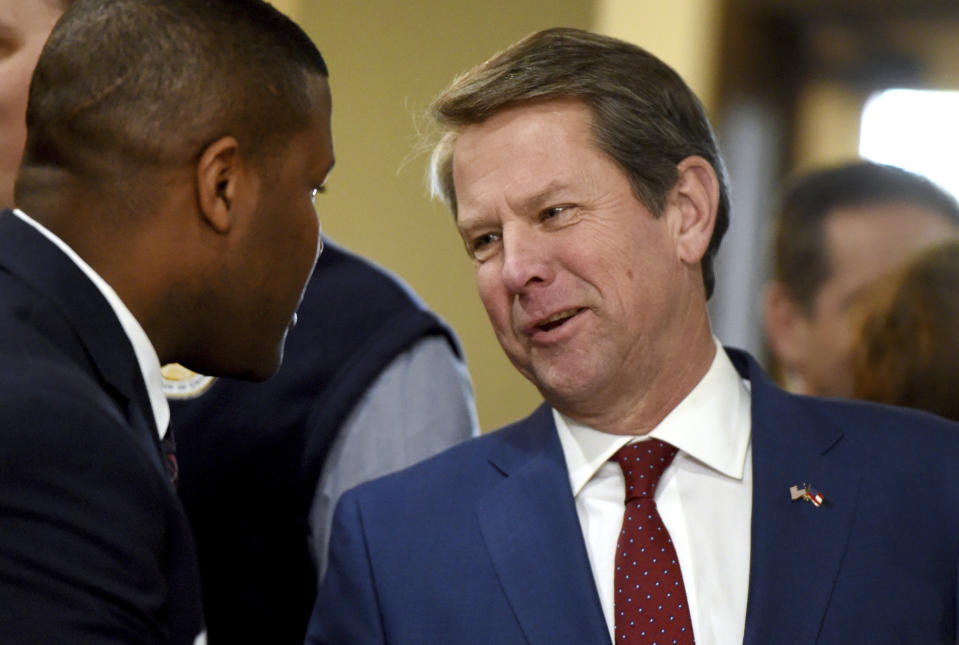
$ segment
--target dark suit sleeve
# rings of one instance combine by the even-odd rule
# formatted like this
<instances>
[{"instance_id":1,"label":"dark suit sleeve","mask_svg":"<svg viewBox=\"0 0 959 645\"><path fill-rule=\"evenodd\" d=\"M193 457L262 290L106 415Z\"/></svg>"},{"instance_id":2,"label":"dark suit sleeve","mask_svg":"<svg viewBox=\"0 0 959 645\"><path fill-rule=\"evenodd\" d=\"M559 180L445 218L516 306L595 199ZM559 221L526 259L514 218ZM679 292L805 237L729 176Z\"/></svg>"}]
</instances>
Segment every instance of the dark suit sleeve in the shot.
<instances>
[{"instance_id":1,"label":"dark suit sleeve","mask_svg":"<svg viewBox=\"0 0 959 645\"><path fill-rule=\"evenodd\" d=\"M0 378L0 430L0 643L162 643L171 641L161 622L168 591L162 573L167 513L174 493L113 408L90 395L89 389L69 379L47 379L42 386L18 384Z\"/></svg>"},{"instance_id":2,"label":"dark suit sleeve","mask_svg":"<svg viewBox=\"0 0 959 645\"><path fill-rule=\"evenodd\" d=\"M364 534L361 512L355 491L344 494L337 506L331 537L328 569L321 584L308 629L307 645L373 645L386 643L379 604Z\"/></svg>"}]
</instances>

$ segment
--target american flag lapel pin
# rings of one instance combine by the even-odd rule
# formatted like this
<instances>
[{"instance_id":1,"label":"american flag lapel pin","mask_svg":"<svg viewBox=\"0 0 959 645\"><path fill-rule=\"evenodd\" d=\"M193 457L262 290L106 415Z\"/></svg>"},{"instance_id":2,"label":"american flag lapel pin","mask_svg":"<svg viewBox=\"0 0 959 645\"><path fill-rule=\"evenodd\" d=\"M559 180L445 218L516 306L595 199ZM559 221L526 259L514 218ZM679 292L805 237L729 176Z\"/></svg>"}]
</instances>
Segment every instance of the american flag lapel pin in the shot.
<instances>
[{"instance_id":1,"label":"american flag lapel pin","mask_svg":"<svg viewBox=\"0 0 959 645\"><path fill-rule=\"evenodd\" d=\"M794 485L789 488L791 500L794 501L802 499L810 502L817 508L821 507L825 501L823 495L815 488L808 484L804 483L800 485Z\"/></svg>"}]
</instances>

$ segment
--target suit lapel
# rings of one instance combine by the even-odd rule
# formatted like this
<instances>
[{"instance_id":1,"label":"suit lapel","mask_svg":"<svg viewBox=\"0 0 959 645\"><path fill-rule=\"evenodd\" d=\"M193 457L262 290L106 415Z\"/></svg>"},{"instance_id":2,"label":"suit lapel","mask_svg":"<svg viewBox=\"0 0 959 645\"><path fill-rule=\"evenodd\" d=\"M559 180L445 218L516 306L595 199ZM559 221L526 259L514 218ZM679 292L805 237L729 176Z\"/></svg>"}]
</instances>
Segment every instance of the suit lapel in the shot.
<instances>
[{"instance_id":1,"label":"suit lapel","mask_svg":"<svg viewBox=\"0 0 959 645\"><path fill-rule=\"evenodd\" d=\"M858 470L842 458L842 432L834 419L816 415L808 401L782 392L767 379L752 359L744 354L730 352L737 367L751 382L752 400L753 497L750 574L744 644L760 645L781 640L785 633L793 643L815 643L846 548L859 493L860 477ZM791 500L789 487L806 483L821 491L826 501L818 508L807 500Z\"/></svg>"},{"instance_id":2,"label":"suit lapel","mask_svg":"<svg viewBox=\"0 0 959 645\"><path fill-rule=\"evenodd\" d=\"M476 508L483 536L499 580L529 643L533 645L551 645L555 643L608 644L610 640L593 579L573 499L562 449L554 428L550 409L544 404L529 418L511 429L503 430L505 439L490 461L505 477L501 483L477 502Z\"/></svg>"},{"instance_id":3,"label":"suit lapel","mask_svg":"<svg viewBox=\"0 0 959 645\"><path fill-rule=\"evenodd\" d=\"M77 336L68 338L48 334L55 343L83 369L92 373L116 405L134 432L135 438L154 456L157 467L165 473L159 457L158 435L147 390L132 345L109 304L99 290L68 257L37 230L9 211L0 211L0 263L56 306Z\"/></svg>"}]
</instances>

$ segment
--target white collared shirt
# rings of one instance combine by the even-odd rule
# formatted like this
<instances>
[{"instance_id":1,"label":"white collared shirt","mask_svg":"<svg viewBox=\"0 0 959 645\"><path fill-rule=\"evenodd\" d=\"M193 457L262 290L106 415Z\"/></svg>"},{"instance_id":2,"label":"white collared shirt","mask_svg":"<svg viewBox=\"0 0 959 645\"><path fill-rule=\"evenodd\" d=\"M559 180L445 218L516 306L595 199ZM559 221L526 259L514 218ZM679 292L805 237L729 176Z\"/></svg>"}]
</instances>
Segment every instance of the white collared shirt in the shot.
<instances>
[{"instance_id":1,"label":"white collared shirt","mask_svg":"<svg viewBox=\"0 0 959 645\"><path fill-rule=\"evenodd\" d=\"M680 449L672 464L666 469L654 496L660 515L674 542L686 588L695 638L698 645L729 645L743 643L749 571L752 486L750 393L748 383L741 378L717 340L717 351L710 368L693 390L647 435L637 437L609 434L581 425L553 410L553 415L569 472L572 490L597 589L610 634L614 634L614 575L615 547L623 520L625 481L619 466L607 460L626 443L653 437L669 443Z\"/></svg>"},{"instance_id":2,"label":"white collared shirt","mask_svg":"<svg viewBox=\"0 0 959 645\"><path fill-rule=\"evenodd\" d=\"M98 289L110 305L132 345L145 383L159 435L162 440L166 432L170 417L169 406L163 392L161 368L158 356L151 342L139 323L112 288L71 248L60 238L21 210L13 209L14 214L36 229L59 248L76 264Z\"/></svg>"}]
</instances>

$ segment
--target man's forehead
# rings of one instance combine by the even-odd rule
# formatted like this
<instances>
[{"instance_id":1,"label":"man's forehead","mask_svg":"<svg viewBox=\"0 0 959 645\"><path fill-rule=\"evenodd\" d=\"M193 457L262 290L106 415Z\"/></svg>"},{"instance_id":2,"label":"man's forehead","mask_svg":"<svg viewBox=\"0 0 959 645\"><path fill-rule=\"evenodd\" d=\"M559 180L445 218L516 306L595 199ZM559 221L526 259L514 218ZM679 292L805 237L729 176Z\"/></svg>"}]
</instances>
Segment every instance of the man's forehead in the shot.
<instances>
[{"instance_id":1,"label":"man's forehead","mask_svg":"<svg viewBox=\"0 0 959 645\"><path fill-rule=\"evenodd\" d=\"M314 148L314 155L318 163L322 163L325 167L323 171L324 176L330 172L335 163L333 148L333 141L331 125L332 97L327 78L315 73L310 80L311 86L310 91L314 106L314 126L309 130L313 139L311 143Z\"/></svg>"},{"instance_id":2,"label":"man's forehead","mask_svg":"<svg viewBox=\"0 0 959 645\"><path fill-rule=\"evenodd\" d=\"M872 256L881 255L880 261L894 262L915 250L959 234L959 229L954 222L938 211L919 205L904 202L898 203L865 204L834 209L825 220L826 243L835 262L840 262L846 257L856 259L866 255Z\"/></svg>"},{"instance_id":3,"label":"man's forehead","mask_svg":"<svg viewBox=\"0 0 959 645\"><path fill-rule=\"evenodd\" d=\"M524 102L507 106L499 110L481 122L464 125L459 129L454 142L454 155L456 149L477 145L500 137L505 138L506 142L517 142L517 133L525 136L520 142L534 138L544 132L566 137L585 138L591 133L592 115L588 106L580 99L563 97Z\"/></svg>"},{"instance_id":4,"label":"man's forehead","mask_svg":"<svg viewBox=\"0 0 959 645\"><path fill-rule=\"evenodd\" d=\"M314 103L314 108L318 109L324 112L328 118L332 110L332 95L329 83L329 79L321 74L315 73L311 73L307 75L306 82L309 94Z\"/></svg>"},{"instance_id":5,"label":"man's forehead","mask_svg":"<svg viewBox=\"0 0 959 645\"><path fill-rule=\"evenodd\" d=\"M851 294L861 291L875 280L898 268L915 253L959 234L959 229L948 218L937 211L921 206L905 203L886 203L835 208L826 218L824 230L829 274L827 281L835 289Z\"/></svg>"},{"instance_id":6,"label":"man's forehead","mask_svg":"<svg viewBox=\"0 0 959 645\"><path fill-rule=\"evenodd\" d=\"M526 202L536 201L564 188L582 175L582 165L604 155L592 139L590 113L581 102L563 99L526 104L506 109L481 123L464 127L458 134L452 154L452 169L459 209L492 192L509 194L511 198Z\"/></svg>"}]
</instances>

